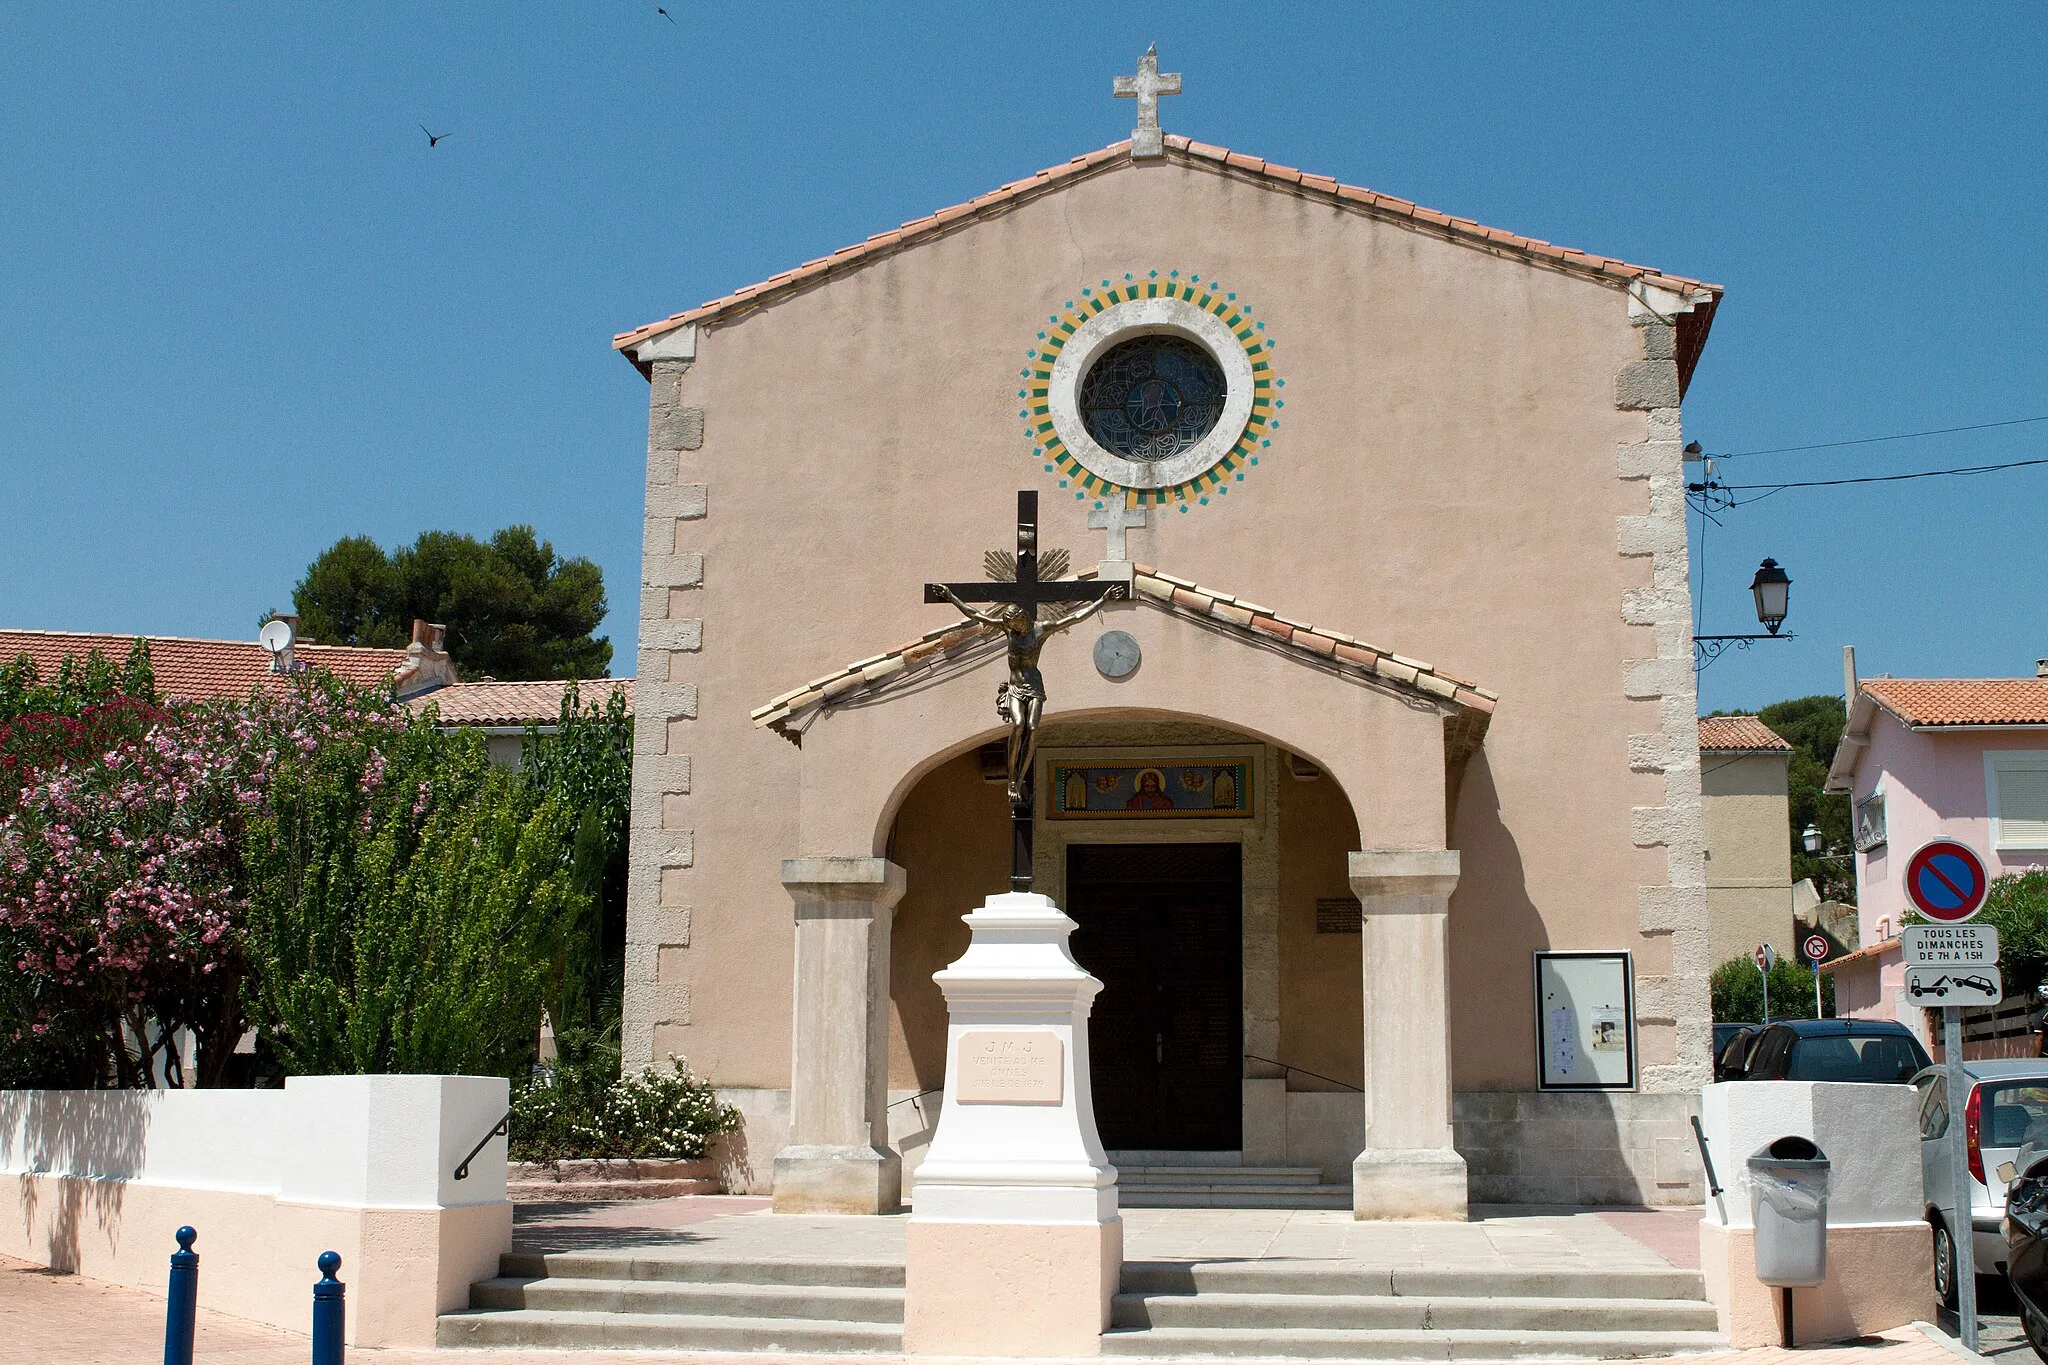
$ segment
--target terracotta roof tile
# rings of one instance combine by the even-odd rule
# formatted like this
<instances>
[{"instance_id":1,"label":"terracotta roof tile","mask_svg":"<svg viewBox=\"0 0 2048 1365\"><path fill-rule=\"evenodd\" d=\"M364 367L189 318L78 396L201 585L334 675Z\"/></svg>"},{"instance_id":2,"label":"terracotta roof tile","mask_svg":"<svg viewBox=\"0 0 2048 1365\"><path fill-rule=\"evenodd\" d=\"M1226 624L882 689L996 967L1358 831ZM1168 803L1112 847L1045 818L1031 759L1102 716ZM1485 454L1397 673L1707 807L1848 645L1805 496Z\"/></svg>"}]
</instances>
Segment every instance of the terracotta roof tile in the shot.
<instances>
[{"instance_id":1,"label":"terracotta roof tile","mask_svg":"<svg viewBox=\"0 0 2048 1365\"><path fill-rule=\"evenodd\" d=\"M490 681L457 683L408 699L407 704L417 710L436 705L443 726L522 726L529 723L550 724L559 719L561 706L568 684L565 680L504 682ZM576 683L581 704L607 706L614 690L624 693L628 715L632 710L634 679L585 679Z\"/></svg>"},{"instance_id":2,"label":"terracotta roof tile","mask_svg":"<svg viewBox=\"0 0 2048 1365\"><path fill-rule=\"evenodd\" d=\"M1702 752L1773 752L1792 753L1793 747L1753 715L1703 717L1698 720L1698 746Z\"/></svg>"},{"instance_id":3,"label":"terracotta roof tile","mask_svg":"<svg viewBox=\"0 0 2048 1365\"><path fill-rule=\"evenodd\" d=\"M152 636L146 637L159 697L178 700L243 699L256 689L282 690L287 680L270 672L270 655L253 641L214 640ZM0 629L0 663L10 663L24 654L33 660L41 678L52 678L66 657L84 657L97 652L117 665L127 658L136 636L114 634ZM295 645L294 658L307 667L323 669L348 682L369 685L394 675L407 660L406 650L301 643Z\"/></svg>"},{"instance_id":4,"label":"terracotta roof tile","mask_svg":"<svg viewBox=\"0 0 2048 1365\"><path fill-rule=\"evenodd\" d=\"M2048 678L1939 679L1927 680L1881 678L1862 681L1861 689L1910 726L2048 725Z\"/></svg>"},{"instance_id":5,"label":"terracotta roof tile","mask_svg":"<svg viewBox=\"0 0 2048 1365\"><path fill-rule=\"evenodd\" d=\"M1499 696L1466 680L1356 641L1350 636L1273 615L1255 614L1232 596L1140 564L1135 566L1136 598L1175 613L1199 617L1242 636L1357 675L1369 676L1454 707L1461 723L1459 756L1479 744ZM886 687L897 676L920 669L947 649L972 642L991 643L995 632L985 627L955 623L931 631L914 641L781 694L750 713L756 727L780 727L795 714L838 701L862 689ZM1077 577L1093 578L1092 569Z\"/></svg>"},{"instance_id":6,"label":"terracotta roof tile","mask_svg":"<svg viewBox=\"0 0 2048 1365\"><path fill-rule=\"evenodd\" d=\"M1706 296L1681 350L1681 375L1688 378L1722 287L1595 255L1571 250L1419 206L1408 201L1177 135L1164 138L1168 161L1224 167L1303 192L1366 206L1378 214L1440 229L1558 267L1584 271L1619 281L1644 279L1680 294ZM783 288L792 287L825 271L854 267L869 257L947 230L975 215L995 213L1077 176L1128 164L1129 141L1122 141L902 225L820 259L663 319L614 336L614 348L622 351L682 326L710 321Z\"/></svg>"}]
</instances>

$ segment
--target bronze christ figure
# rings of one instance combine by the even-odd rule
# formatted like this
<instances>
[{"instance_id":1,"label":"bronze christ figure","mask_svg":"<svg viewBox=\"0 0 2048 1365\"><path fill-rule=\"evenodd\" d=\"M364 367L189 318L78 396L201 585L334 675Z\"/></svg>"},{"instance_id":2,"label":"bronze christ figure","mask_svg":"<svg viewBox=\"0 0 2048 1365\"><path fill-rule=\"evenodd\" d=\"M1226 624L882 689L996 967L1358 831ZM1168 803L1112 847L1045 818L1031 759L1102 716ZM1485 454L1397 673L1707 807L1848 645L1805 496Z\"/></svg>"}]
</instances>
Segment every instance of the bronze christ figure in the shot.
<instances>
[{"instance_id":1,"label":"bronze christ figure","mask_svg":"<svg viewBox=\"0 0 2048 1365\"><path fill-rule=\"evenodd\" d=\"M1006 632L1009 676L997 693L997 713L1007 724L1008 794L1013 830L1012 890L1030 891L1032 879L1032 824L1035 807L1032 768L1037 733L1043 718L1047 690L1038 663L1047 639L1098 612L1106 601L1125 597L1125 585L1114 582L1041 581L1041 572L1054 581L1066 569L1067 555L1058 549L1040 554L1037 543L1037 493L1023 490L1019 494L1016 555L990 550L983 559L992 583L926 583L925 601L949 603L970 620ZM1086 603L1039 618L1039 606L1058 602ZM971 602L996 603L993 610L978 610Z\"/></svg>"}]
</instances>

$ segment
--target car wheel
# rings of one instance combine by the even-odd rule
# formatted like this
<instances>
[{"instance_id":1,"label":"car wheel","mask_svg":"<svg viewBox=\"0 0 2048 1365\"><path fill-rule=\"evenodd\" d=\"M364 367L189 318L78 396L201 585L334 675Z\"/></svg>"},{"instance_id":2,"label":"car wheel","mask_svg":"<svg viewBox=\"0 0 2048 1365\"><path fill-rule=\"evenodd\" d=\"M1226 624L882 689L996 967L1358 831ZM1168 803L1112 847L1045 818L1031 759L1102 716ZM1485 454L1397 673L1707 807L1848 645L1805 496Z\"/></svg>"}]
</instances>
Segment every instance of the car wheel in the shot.
<instances>
[{"instance_id":1,"label":"car wheel","mask_svg":"<svg viewBox=\"0 0 2048 1365\"><path fill-rule=\"evenodd\" d=\"M1935 1288L1942 1305L1953 1312L1959 1308L1959 1294L1957 1288L1955 1250L1950 1233L1944 1221L1938 1218L1933 1221L1933 1256Z\"/></svg>"},{"instance_id":2,"label":"car wheel","mask_svg":"<svg viewBox=\"0 0 2048 1365\"><path fill-rule=\"evenodd\" d=\"M2032 1307L2022 1301L2020 1305L2020 1317L2025 1338L2038 1357L2048 1363L2048 1325Z\"/></svg>"}]
</instances>

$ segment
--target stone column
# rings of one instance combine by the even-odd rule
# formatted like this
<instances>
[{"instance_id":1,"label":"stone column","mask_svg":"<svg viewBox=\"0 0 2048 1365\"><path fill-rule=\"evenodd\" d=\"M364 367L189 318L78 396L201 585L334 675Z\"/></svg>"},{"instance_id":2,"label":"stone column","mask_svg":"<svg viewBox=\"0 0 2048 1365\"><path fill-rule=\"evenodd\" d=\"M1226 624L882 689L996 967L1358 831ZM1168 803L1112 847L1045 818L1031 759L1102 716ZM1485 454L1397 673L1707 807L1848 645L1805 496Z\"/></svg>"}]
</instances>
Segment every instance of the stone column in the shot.
<instances>
[{"instance_id":1,"label":"stone column","mask_svg":"<svg viewBox=\"0 0 2048 1365\"><path fill-rule=\"evenodd\" d=\"M796 946L790 1141L774 1162L773 1210L777 1213L880 1213L896 1211L901 1201L901 1158L887 1146L886 1103L891 912L905 891L905 870L883 858L827 857L784 860L780 878L795 901Z\"/></svg>"},{"instance_id":2,"label":"stone column","mask_svg":"<svg viewBox=\"0 0 2048 1365\"><path fill-rule=\"evenodd\" d=\"M1457 851L1357 851L1350 855L1350 880L1363 911L1365 1147L1353 1164L1355 1218L1464 1219L1467 1215L1467 1166L1452 1146L1448 997L1447 904L1458 879L1460 860Z\"/></svg>"}]
</instances>

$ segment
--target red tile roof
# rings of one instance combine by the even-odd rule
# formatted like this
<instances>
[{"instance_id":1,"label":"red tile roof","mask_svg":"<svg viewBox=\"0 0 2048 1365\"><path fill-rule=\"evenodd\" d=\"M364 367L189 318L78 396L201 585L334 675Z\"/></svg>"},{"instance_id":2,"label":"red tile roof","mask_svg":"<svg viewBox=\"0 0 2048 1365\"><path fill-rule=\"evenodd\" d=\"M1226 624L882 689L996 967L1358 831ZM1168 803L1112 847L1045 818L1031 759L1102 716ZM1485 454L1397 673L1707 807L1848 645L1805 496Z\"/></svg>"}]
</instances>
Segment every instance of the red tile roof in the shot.
<instances>
[{"instance_id":1,"label":"red tile roof","mask_svg":"<svg viewBox=\"0 0 2048 1365\"><path fill-rule=\"evenodd\" d=\"M457 683L415 696L407 701L416 711L435 704L443 726L523 726L529 723L551 724L558 720L567 684L566 680L502 682L492 681ZM628 715L633 709L633 678L581 680L576 684L581 705L605 707L614 691L624 692Z\"/></svg>"},{"instance_id":2,"label":"red tile roof","mask_svg":"<svg viewBox=\"0 0 2048 1365\"><path fill-rule=\"evenodd\" d=\"M1916 726L2048 725L2048 678L1939 679L1927 680L1879 678L1864 680L1859 687L1906 724Z\"/></svg>"},{"instance_id":3,"label":"red tile roof","mask_svg":"<svg viewBox=\"0 0 2048 1365\"><path fill-rule=\"evenodd\" d=\"M1533 263L1624 284L1638 281L1697 299L1693 311L1679 316L1678 356L1682 384L1689 380L1723 287L1492 228L1400 199L1175 135L1165 137L1166 160L1314 196L1475 247L1512 253ZM614 336L614 348L622 351L682 326L716 320L866 263L873 258L930 239L966 223L995 214L1079 179L1132 165L1127 139L934 213L670 317Z\"/></svg>"},{"instance_id":4,"label":"red tile roof","mask_svg":"<svg viewBox=\"0 0 2048 1365\"><path fill-rule=\"evenodd\" d=\"M1792 746L1753 715L1702 717L1698 722L1700 751L1707 752L1792 752Z\"/></svg>"},{"instance_id":5,"label":"red tile roof","mask_svg":"<svg viewBox=\"0 0 2048 1365\"><path fill-rule=\"evenodd\" d=\"M253 641L210 640L151 636L146 638L158 695L166 700L242 699L256 689L282 687L284 679L270 672L270 655ZM136 637L128 635L0 629L0 663L10 663L23 654L33 659L40 677L52 678L66 657L84 657L96 652L118 666L128 656ZM294 649L295 660L309 667L325 669L345 681L371 685L396 673L407 657L405 650L300 643Z\"/></svg>"}]
</instances>

